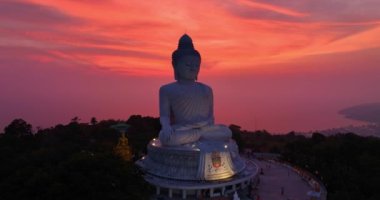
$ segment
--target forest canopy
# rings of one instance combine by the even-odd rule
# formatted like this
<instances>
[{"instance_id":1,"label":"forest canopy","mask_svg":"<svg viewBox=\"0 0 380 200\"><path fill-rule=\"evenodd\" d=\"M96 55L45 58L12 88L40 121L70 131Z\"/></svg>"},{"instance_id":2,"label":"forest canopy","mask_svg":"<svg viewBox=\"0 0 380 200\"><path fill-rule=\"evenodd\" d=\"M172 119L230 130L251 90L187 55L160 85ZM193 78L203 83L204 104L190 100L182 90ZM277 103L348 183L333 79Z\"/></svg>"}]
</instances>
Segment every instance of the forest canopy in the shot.
<instances>
[{"instance_id":1,"label":"forest canopy","mask_svg":"<svg viewBox=\"0 0 380 200\"><path fill-rule=\"evenodd\" d=\"M157 136L161 127L158 118L131 115L128 120L105 120L99 121L93 117L89 123L80 123L78 116L71 119L69 123L64 125L60 124L50 128L38 128L34 132L32 125L22 119L14 119L0 134L0 199L63 199L148 199L153 192L153 188L143 180L142 174L133 162L146 153L146 146L151 139ZM309 137L291 132L285 135L273 135L264 130L251 132L242 129L237 125L230 125L234 140L238 143L241 153L246 149L251 149L255 152L267 152L280 154L282 160L311 172L323 182L328 192L328 199L335 200L348 200L352 199L371 200L380 199L380 192L377 188L380 181L380 139L375 137L362 137L352 133L338 133L329 137L316 132ZM125 122L130 125L127 135L134 157L132 161L126 161L114 154L113 150L121 134L110 126Z\"/></svg>"}]
</instances>

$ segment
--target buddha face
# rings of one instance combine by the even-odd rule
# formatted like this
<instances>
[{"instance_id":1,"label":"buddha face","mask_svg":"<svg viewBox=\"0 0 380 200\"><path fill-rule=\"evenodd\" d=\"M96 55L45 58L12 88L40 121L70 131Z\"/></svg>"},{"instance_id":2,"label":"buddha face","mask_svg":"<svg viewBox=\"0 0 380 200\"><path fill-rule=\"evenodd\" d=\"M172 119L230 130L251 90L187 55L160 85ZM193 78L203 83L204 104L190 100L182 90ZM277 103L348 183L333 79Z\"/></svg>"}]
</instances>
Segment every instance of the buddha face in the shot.
<instances>
[{"instance_id":1,"label":"buddha face","mask_svg":"<svg viewBox=\"0 0 380 200\"><path fill-rule=\"evenodd\" d=\"M190 55L184 55L186 56L181 56L176 63L174 67L175 67L175 71L177 79L180 80L196 80L200 69L200 59L198 56Z\"/></svg>"}]
</instances>

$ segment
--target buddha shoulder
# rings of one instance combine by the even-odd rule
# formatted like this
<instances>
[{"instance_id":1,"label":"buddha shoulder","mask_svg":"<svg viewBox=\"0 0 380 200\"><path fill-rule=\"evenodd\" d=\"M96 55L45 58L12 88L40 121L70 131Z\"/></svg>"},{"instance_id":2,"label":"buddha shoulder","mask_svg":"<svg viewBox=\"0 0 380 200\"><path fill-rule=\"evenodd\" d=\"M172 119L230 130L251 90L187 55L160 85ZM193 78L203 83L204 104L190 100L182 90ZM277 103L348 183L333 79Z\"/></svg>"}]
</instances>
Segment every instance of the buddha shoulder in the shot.
<instances>
[{"instance_id":1,"label":"buddha shoulder","mask_svg":"<svg viewBox=\"0 0 380 200\"><path fill-rule=\"evenodd\" d=\"M161 86L159 90L160 93L167 93L171 91L176 90L177 86L177 83L175 82L171 82L173 83L166 84Z\"/></svg>"},{"instance_id":2,"label":"buddha shoulder","mask_svg":"<svg viewBox=\"0 0 380 200\"><path fill-rule=\"evenodd\" d=\"M203 83L197 82L198 87L202 88L204 90L208 93L212 93L212 88L209 86Z\"/></svg>"},{"instance_id":3,"label":"buddha shoulder","mask_svg":"<svg viewBox=\"0 0 380 200\"><path fill-rule=\"evenodd\" d=\"M188 87L201 89L203 91L207 93L212 93L212 88L207 85L203 83L197 82L196 82L192 85L182 85L177 82L171 82L173 83L166 84L160 87L160 93L168 93L180 90L185 88Z\"/></svg>"}]
</instances>

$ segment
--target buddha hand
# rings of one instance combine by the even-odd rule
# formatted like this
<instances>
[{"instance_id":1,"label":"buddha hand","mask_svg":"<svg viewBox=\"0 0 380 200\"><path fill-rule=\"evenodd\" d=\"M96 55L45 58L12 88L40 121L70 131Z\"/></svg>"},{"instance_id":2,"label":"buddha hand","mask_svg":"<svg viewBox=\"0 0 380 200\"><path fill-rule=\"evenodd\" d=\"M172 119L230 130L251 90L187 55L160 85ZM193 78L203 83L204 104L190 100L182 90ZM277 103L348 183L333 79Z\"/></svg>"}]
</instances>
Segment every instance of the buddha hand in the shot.
<instances>
[{"instance_id":1,"label":"buddha hand","mask_svg":"<svg viewBox=\"0 0 380 200\"><path fill-rule=\"evenodd\" d=\"M161 141L167 142L171 140L170 139L174 131L173 130L171 126L163 126L159 136Z\"/></svg>"}]
</instances>

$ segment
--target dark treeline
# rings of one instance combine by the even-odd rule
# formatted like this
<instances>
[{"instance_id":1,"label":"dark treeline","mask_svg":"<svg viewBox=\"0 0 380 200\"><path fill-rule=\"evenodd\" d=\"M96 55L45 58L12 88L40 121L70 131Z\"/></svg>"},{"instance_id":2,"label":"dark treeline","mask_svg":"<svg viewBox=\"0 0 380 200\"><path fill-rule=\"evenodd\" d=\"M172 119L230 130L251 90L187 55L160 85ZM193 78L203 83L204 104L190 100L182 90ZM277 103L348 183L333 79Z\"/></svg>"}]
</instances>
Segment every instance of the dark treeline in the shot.
<instances>
[{"instance_id":1,"label":"dark treeline","mask_svg":"<svg viewBox=\"0 0 380 200\"><path fill-rule=\"evenodd\" d=\"M150 139L157 136L160 129L159 119L134 115L125 121L119 120L106 120L98 122L94 117L90 123L81 123L77 117L72 119L70 123L45 129L39 129L33 134L31 125L21 119L16 119L4 129L4 133L0 135L0 199L148 199L154 189L145 182L133 162L124 161L113 153L113 149L117 143L120 133L109 127L118 123L126 123L132 126L126 131L133 154L140 155L146 153L146 146ZM371 137L361 137L352 133L332 135L327 137L318 133L314 133L311 138L291 133L284 135L272 135L265 131L259 131L251 132L242 130L238 125L231 125L230 127L241 151L247 148L251 148L256 152L268 152L281 154L283 160L303 168L313 173L322 180L328 191L328 200L358 200L374 200L380 199L380 191L376 188L380 182L380 139Z\"/></svg>"},{"instance_id":2,"label":"dark treeline","mask_svg":"<svg viewBox=\"0 0 380 200\"><path fill-rule=\"evenodd\" d=\"M143 150L150 139L157 135L160 128L158 120L150 117L143 117L135 115L130 117L127 121L106 120L98 122L94 117L90 124L80 123L78 118L73 118L68 125L57 125L51 128L39 129L36 133L32 133L32 126L21 119L16 119L4 129L4 133L0 135L0 200L47 199L60 199L64 200L73 199L148 199L152 189L144 180L133 162L124 161L113 153L113 149L117 143L120 135L116 130L110 128L110 126L119 123L127 123L132 125L127 134L132 151L138 153Z\"/></svg>"},{"instance_id":3,"label":"dark treeline","mask_svg":"<svg viewBox=\"0 0 380 200\"><path fill-rule=\"evenodd\" d=\"M297 135L293 132L283 135L272 135L265 131L266 130L251 132L240 130L240 126L232 125L229 127L235 135L239 135L237 141L242 148L250 148L257 152L262 152L279 153L283 160L302 168L312 173L322 181L327 188L329 200L380 200L380 194L379 186L380 180L380 139L375 137L363 137L350 133L331 135L333 136L325 136L316 132L310 137L306 137L302 135Z\"/></svg>"}]
</instances>

